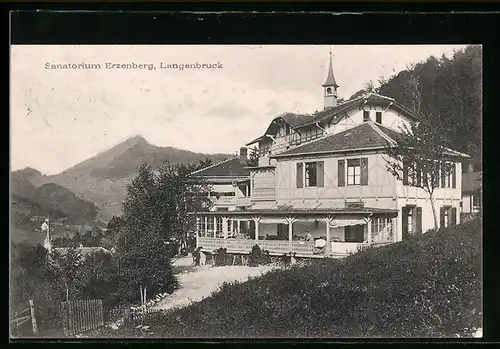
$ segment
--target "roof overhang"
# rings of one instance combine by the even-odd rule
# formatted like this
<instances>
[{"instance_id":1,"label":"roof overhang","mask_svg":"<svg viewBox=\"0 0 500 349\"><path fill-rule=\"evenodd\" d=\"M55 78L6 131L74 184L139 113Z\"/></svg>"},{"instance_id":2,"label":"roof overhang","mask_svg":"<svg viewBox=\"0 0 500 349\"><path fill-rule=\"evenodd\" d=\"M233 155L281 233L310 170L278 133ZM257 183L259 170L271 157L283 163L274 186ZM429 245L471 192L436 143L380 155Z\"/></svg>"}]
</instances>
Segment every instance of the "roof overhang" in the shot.
<instances>
[{"instance_id":1,"label":"roof overhang","mask_svg":"<svg viewBox=\"0 0 500 349\"><path fill-rule=\"evenodd\" d=\"M318 155L340 154L356 152L377 151L383 150L386 148L384 147L371 147L369 148L361 148L351 149L337 150L333 150L314 152L309 152L289 154L277 154L270 156L273 158L283 158L300 157L304 157Z\"/></svg>"}]
</instances>

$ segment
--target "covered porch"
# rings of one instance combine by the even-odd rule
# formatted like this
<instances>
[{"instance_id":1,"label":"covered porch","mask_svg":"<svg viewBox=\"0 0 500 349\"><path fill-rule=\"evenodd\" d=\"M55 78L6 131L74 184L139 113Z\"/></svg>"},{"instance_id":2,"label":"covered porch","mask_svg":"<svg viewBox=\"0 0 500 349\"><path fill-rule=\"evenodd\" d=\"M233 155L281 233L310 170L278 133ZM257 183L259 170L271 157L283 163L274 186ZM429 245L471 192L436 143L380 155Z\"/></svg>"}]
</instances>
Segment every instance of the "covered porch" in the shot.
<instances>
[{"instance_id":1,"label":"covered porch","mask_svg":"<svg viewBox=\"0 0 500 349\"><path fill-rule=\"evenodd\" d=\"M196 213L196 228L197 246L205 252L211 252L222 247L227 249L227 253L249 254L255 244L275 256L286 254L293 254L297 257L313 258L334 257L342 257L362 250L372 245L383 245L395 242L396 236L397 211L393 210L362 208L356 210L344 208L327 210L253 210L231 211L215 211Z\"/></svg>"}]
</instances>

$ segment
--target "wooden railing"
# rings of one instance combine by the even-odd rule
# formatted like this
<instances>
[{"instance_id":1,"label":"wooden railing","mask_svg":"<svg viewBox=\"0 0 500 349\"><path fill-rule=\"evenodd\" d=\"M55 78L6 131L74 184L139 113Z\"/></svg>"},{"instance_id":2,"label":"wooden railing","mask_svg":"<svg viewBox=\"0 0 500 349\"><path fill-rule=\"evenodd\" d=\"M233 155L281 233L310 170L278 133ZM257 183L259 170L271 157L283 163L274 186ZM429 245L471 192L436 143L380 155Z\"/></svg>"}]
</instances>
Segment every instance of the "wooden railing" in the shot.
<instances>
[{"instance_id":1,"label":"wooden railing","mask_svg":"<svg viewBox=\"0 0 500 349\"><path fill-rule=\"evenodd\" d=\"M76 301L62 302L63 325L64 333L70 336L94 329L98 328L104 325L102 300L78 300Z\"/></svg>"},{"instance_id":2,"label":"wooden railing","mask_svg":"<svg viewBox=\"0 0 500 349\"><path fill-rule=\"evenodd\" d=\"M278 254L296 253L302 255L312 255L314 248L314 242L305 242L293 241L291 242L283 240L263 240L229 239L226 240L218 238L202 237L198 237L198 246L203 248L206 251L213 251L221 247L226 248L229 253L249 253L252 249L254 245L258 245L262 250L266 250L271 253Z\"/></svg>"},{"instance_id":3,"label":"wooden railing","mask_svg":"<svg viewBox=\"0 0 500 349\"><path fill-rule=\"evenodd\" d=\"M236 206L249 206L251 204L251 200L250 197L238 197L236 200Z\"/></svg>"},{"instance_id":4,"label":"wooden railing","mask_svg":"<svg viewBox=\"0 0 500 349\"><path fill-rule=\"evenodd\" d=\"M236 197L234 196L220 196L219 198L215 198L213 199L213 203L218 206L234 206L236 203Z\"/></svg>"},{"instance_id":5,"label":"wooden railing","mask_svg":"<svg viewBox=\"0 0 500 349\"><path fill-rule=\"evenodd\" d=\"M252 199L257 199L255 200L262 199L271 199L275 197L275 189L273 188L254 188L251 193Z\"/></svg>"}]
</instances>

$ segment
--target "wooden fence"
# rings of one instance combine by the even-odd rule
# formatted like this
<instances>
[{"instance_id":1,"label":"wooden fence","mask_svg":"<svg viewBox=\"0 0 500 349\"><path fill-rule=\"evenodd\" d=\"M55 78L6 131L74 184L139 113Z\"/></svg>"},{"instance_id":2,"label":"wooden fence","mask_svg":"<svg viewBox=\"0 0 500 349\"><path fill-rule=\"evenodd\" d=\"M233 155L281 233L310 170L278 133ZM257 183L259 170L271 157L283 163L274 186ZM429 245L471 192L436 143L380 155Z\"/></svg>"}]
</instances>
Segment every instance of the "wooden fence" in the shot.
<instances>
[{"instance_id":1,"label":"wooden fence","mask_svg":"<svg viewBox=\"0 0 500 349\"><path fill-rule=\"evenodd\" d=\"M62 308L63 328L65 335L71 336L85 332L94 329L98 328L104 325L102 300L75 300L77 301L62 302L61 304Z\"/></svg>"},{"instance_id":2,"label":"wooden fence","mask_svg":"<svg viewBox=\"0 0 500 349\"><path fill-rule=\"evenodd\" d=\"M16 327L15 335L20 336L20 326L29 321L31 321L32 327L33 335L36 335L38 331L36 321L34 309L34 305L33 300L29 300L29 307L19 312L15 312L14 317L10 322L12 327L14 323ZM11 327L11 334L15 334L13 332Z\"/></svg>"}]
</instances>

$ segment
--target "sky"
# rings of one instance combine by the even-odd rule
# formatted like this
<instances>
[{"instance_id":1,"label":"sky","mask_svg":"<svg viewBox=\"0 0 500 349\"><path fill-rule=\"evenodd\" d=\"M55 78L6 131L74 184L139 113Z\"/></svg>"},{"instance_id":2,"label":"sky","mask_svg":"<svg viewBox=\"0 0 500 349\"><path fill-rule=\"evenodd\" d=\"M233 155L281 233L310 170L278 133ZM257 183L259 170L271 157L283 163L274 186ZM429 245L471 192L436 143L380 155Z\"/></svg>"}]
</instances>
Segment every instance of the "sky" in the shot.
<instances>
[{"instance_id":1,"label":"sky","mask_svg":"<svg viewBox=\"0 0 500 349\"><path fill-rule=\"evenodd\" d=\"M262 134L272 119L284 112L310 113L323 109L323 84L327 76L330 46L287 45L241 46L236 45L90 46L12 45L11 50L11 123L11 169L15 170L30 166L48 175L56 174L133 136L140 135L155 146L169 146L204 153L236 153L241 146ZM348 98L372 79L375 83L380 76L388 77L432 55L439 57L444 54L451 58L454 50L464 48L464 45L332 45L331 49L334 75L338 84L339 97ZM102 69L46 69L46 64L99 64ZM215 69L161 69L171 64L215 64ZM151 64L157 69L106 69L106 64Z\"/></svg>"}]
</instances>

